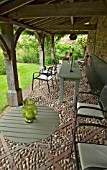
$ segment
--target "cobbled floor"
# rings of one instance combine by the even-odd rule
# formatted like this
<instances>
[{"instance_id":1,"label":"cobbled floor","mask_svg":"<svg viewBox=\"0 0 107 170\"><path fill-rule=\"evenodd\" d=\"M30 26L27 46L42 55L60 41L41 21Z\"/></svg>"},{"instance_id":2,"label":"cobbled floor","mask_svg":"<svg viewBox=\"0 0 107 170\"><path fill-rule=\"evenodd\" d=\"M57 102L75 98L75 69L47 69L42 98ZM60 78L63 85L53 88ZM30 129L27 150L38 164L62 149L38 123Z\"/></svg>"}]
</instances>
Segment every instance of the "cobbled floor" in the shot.
<instances>
[{"instance_id":1,"label":"cobbled floor","mask_svg":"<svg viewBox=\"0 0 107 170\"><path fill-rule=\"evenodd\" d=\"M29 89L25 91L25 97L35 98L35 103L38 104L45 105L54 109L59 115L60 121L59 126L57 130L53 135L52 133L52 148L49 150L25 150L27 149L13 150L12 146L16 143L5 140L1 133L1 137L0 164L0 170L8 170L12 169L23 170L75 170L74 165L75 160L74 159L73 154L71 159L70 160L70 155L72 140L72 134L73 132L75 115L74 110L73 96L74 92L74 82L67 82L69 81L64 82L64 100L63 104L59 105L59 81L57 78L57 84L54 80L54 89L53 89L50 81L50 93L48 93L47 85L46 82L42 82L39 88L38 80L37 83L35 80L35 87L33 91L32 90L28 88ZM90 89L85 75L82 69L83 68L79 68L81 69L82 78L80 82L79 89L79 91L89 91ZM95 102L96 102L96 98L90 97L88 100L88 97L83 95L81 99L82 101ZM3 158L1 157L6 153L4 152L8 152L7 157ZM30 147L35 147L36 144L31 144Z\"/></svg>"}]
</instances>

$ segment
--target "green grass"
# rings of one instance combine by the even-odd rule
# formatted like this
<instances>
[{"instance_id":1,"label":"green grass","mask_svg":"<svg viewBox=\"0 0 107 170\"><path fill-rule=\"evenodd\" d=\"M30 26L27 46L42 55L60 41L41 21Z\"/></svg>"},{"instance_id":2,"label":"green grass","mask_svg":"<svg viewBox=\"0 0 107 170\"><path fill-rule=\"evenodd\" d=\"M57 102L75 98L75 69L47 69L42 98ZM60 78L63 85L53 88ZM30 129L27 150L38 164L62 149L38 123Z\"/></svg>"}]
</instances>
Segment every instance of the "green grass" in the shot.
<instances>
[{"instance_id":1,"label":"green grass","mask_svg":"<svg viewBox=\"0 0 107 170\"><path fill-rule=\"evenodd\" d=\"M32 74L33 72L38 71L39 65L35 64L25 64L19 63L17 64L18 70L18 75L19 83L19 87L23 89L21 90L25 89L29 84L30 86L30 84L32 80ZM0 75L0 112L7 106L7 102L6 93L8 89L7 80L7 79L5 75Z\"/></svg>"},{"instance_id":2,"label":"green grass","mask_svg":"<svg viewBox=\"0 0 107 170\"><path fill-rule=\"evenodd\" d=\"M35 64L26 64L18 63L17 65L18 69L18 73L19 83L19 87L23 89L22 90L26 88L32 81L32 73L36 71L38 71L39 67L39 65Z\"/></svg>"},{"instance_id":3,"label":"green grass","mask_svg":"<svg viewBox=\"0 0 107 170\"><path fill-rule=\"evenodd\" d=\"M7 80L5 75L0 75L0 111L2 111L2 110L7 104L6 93L8 88L7 85Z\"/></svg>"}]
</instances>

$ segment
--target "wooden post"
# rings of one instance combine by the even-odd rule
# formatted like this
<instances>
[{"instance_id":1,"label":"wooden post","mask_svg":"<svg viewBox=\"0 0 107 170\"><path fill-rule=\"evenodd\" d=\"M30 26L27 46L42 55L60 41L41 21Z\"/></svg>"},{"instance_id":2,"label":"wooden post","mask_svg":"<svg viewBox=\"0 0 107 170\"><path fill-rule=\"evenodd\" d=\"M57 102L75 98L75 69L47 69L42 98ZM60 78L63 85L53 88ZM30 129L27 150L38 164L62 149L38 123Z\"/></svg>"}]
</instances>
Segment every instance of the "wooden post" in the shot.
<instances>
[{"instance_id":1,"label":"wooden post","mask_svg":"<svg viewBox=\"0 0 107 170\"><path fill-rule=\"evenodd\" d=\"M44 41L45 35L41 33L37 33L38 37L39 47L38 48L40 61L40 69L39 67L40 70L44 68L45 64L45 60L44 51Z\"/></svg>"},{"instance_id":2,"label":"wooden post","mask_svg":"<svg viewBox=\"0 0 107 170\"><path fill-rule=\"evenodd\" d=\"M1 46L3 50L4 57L6 66L6 71L8 87L7 96L8 105L13 106L19 106L22 102L23 98L22 97L22 92L21 88L19 88L18 76L17 72L16 55L14 39L13 26L13 25L6 23L5 24L1 24L0 27L1 25L1 42L2 40Z\"/></svg>"},{"instance_id":3,"label":"wooden post","mask_svg":"<svg viewBox=\"0 0 107 170\"><path fill-rule=\"evenodd\" d=\"M51 36L51 58L53 61L54 57L54 36Z\"/></svg>"}]
</instances>

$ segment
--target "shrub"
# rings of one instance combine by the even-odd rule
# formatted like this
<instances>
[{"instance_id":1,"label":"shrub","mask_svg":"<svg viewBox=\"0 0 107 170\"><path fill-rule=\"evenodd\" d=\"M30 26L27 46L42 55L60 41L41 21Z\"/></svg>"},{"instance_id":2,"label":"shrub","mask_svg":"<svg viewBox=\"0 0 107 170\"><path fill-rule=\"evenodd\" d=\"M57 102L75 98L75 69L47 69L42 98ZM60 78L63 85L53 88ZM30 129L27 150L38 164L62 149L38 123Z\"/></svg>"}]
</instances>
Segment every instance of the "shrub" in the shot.
<instances>
[{"instance_id":1,"label":"shrub","mask_svg":"<svg viewBox=\"0 0 107 170\"><path fill-rule=\"evenodd\" d=\"M65 56L66 52L68 52L70 50L70 46L67 44L56 44L55 47L55 55L59 57L61 56Z\"/></svg>"},{"instance_id":2,"label":"shrub","mask_svg":"<svg viewBox=\"0 0 107 170\"><path fill-rule=\"evenodd\" d=\"M18 51L17 50L17 54L18 58L17 56L17 61L21 63L39 63L39 57L37 53L34 52L36 51L31 50L27 51L26 49L24 50L20 51L22 52Z\"/></svg>"},{"instance_id":3,"label":"shrub","mask_svg":"<svg viewBox=\"0 0 107 170\"><path fill-rule=\"evenodd\" d=\"M16 51L17 61L23 63L39 63L38 47L38 42L37 38L34 37L36 36L28 35L24 34L26 35L21 35L17 43L17 48L16 48L17 50Z\"/></svg>"}]
</instances>

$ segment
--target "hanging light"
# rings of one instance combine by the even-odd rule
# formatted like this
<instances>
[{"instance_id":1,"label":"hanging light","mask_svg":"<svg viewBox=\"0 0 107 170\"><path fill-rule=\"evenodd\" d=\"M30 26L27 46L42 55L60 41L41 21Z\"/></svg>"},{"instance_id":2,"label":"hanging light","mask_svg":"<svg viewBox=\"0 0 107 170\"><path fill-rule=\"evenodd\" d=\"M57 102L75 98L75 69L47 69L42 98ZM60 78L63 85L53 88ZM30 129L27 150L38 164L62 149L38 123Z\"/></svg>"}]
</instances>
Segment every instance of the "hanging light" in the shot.
<instances>
[{"instance_id":1,"label":"hanging light","mask_svg":"<svg viewBox=\"0 0 107 170\"><path fill-rule=\"evenodd\" d=\"M70 37L69 35L70 40L76 40L77 38L76 34L70 34Z\"/></svg>"}]
</instances>

